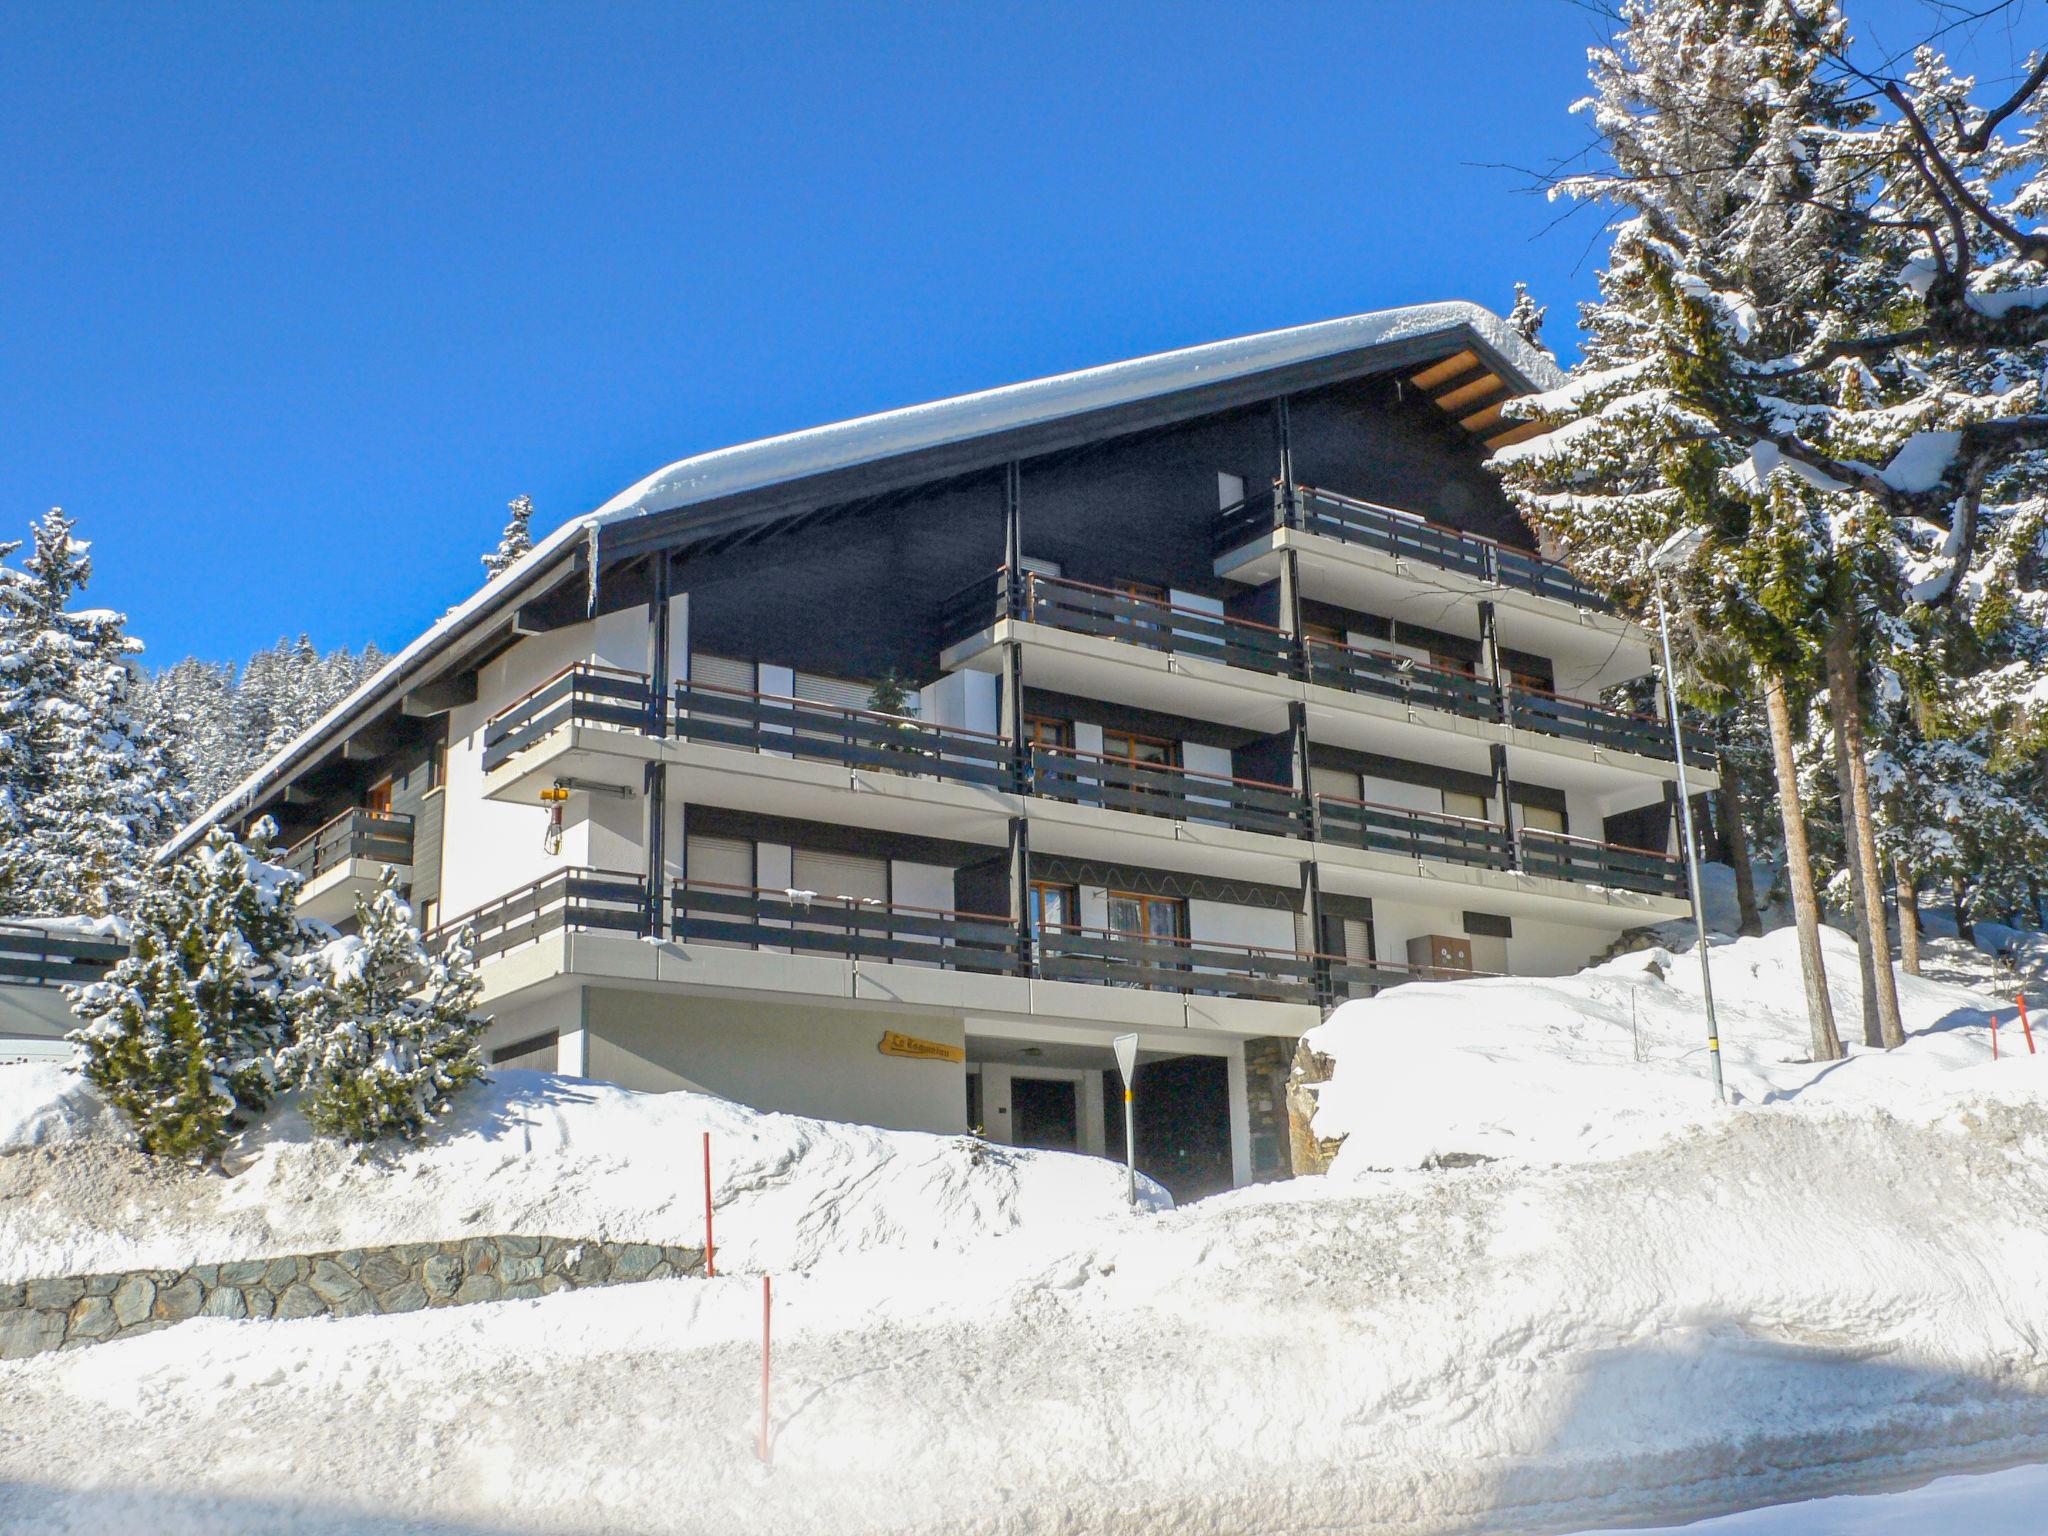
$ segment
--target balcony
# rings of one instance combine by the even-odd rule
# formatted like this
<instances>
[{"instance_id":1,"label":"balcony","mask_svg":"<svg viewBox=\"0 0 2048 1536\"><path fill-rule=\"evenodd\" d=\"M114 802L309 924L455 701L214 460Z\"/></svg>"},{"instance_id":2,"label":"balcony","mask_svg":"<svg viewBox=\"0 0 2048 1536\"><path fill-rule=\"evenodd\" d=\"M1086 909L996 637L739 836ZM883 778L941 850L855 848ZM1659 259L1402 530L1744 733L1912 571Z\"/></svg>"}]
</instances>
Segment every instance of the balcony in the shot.
<instances>
[{"instance_id":1,"label":"balcony","mask_svg":"<svg viewBox=\"0 0 2048 1536\"><path fill-rule=\"evenodd\" d=\"M1668 762L1676 760L1669 723L1657 717L1617 710L1594 702L1537 690L1514 688L1506 691L1507 719L1515 727L1566 740L1578 741L1604 749L1646 756ZM1710 736L1688 725L1683 728L1687 765L1712 772L1718 769L1718 754Z\"/></svg>"},{"instance_id":2,"label":"balcony","mask_svg":"<svg viewBox=\"0 0 2048 1536\"><path fill-rule=\"evenodd\" d=\"M952 646L1006 619L1115 640L1154 651L1196 657L1224 665L1277 676L1295 675L1297 649L1291 637L1279 629L1145 596L1026 571L1018 582L1006 568L948 598L941 615L942 646Z\"/></svg>"},{"instance_id":3,"label":"balcony","mask_svg":"<svg viewBox=\"0 0 2048 1536\"><path fill-rule=\"evenodd\" d=\"M1394 699L1412 708L1430 708L1473 719L1492 721L1500 719L1500 694L1489 680L1426 663L1406 655L1316 639L1306 641L1310 680L1317 685L1336 688L1349 693Z\"/></svg>"},{"instance_id":4,"label":"balcony","mask_svg":"<svg viewBox=\"0 0 2048 1536\"><path fill-rule=\"evenodd\" d=\"M1323 794L1315 795L1318 840L1343 846L1402 857L1504 871L1514 868L1514 850L1507 831L1496 823L1458 816L1389 806Z\"/></svg>"},{"instance_id":5,"label":"balcony","mask_svg":"<svg viewBox=\"0 0 2048 1536\"><path fill-rule=\"evenodd\" d=\"M128 955L130 946L121 939L60 928L49 928L31 921L0 924L0 985L43 988L86 985L101 979L110 968ZM55 1000L68 1028L69 1020L61 996Z\"/></svg>"},{"instance_id":6,"label":"balcony","mask_svg":"<svg viewBox=\"0 0 2048 1536\"><path fill-rule=\"evenodd\" d=\"M773 890L685 879L671 885L667 938L693 950L696 965L660 973L680 981L758 991L829 992L800 969L816 960L878 963L1008 980L970 983L977 1006L1104 1019L1123 1015L1103 998L1074 1010L1063 998L1024 991L987 991L1033 981L1077 983L1119 991L1160 992L1243 1002L1322 1006L1412 979L1443 979L1439 972L1300 951L1051 924L1033 936L1034 961L1022 965L1017 925L1008 916L894 905L827 894ZM438 950L464 932L478 960L494 959L558 934L626 935L636 940L651 929L645 881L629 873L578 868L559 871L433 930L427 942ZM959 1007L960 998L928 983L922 991L902 987L876 992L856 986L850 995ZM717 963L725 950L762 952L733 957L745 964Z\"/></svg>"},{"instance_id":7,"label":"balcony","mask_svg":"<svg viewBox=\"0 0 2048 1536\"><path fill-rule=\"evenodd\" d=\"M590 663L574 663L485 722L483 768L486 774L568 725L592 726L635 732L648 732L653 722L653 704L649 680L645 675Z\"/></svg>"},{"instance_id":8,"label":"balcony","mask_svg":"<svg viewBox=\"0 0 2048 1536\"><path fill-rule=\"evenodd\" d=\"M1040 746L1031 752L1031 790L1035 795L1071 803L1287 837L1307 836L1306 807L1301 797L1288 786L1133 761L1074 750Z\"/></svg>"},{"instance_id":9,"label":"balcony","mask_svg":"<svg viewBox=\"0 0 2048 1536\"><path fill-rule=\"evenodd\" d=\"M375 893L390 868L409 869L413 859L413 817L354 808L339 815L287 850L277 863L302 877L296 904L301 915L335 924L353 916L357 896Z\"/></svg>"},{"instance_id":10,"label":"balcony","mask_svg":"<svg viewBox=\"0 0 2048 1536\"><path fill-rule=\"evenodd\" d=\"M932 778L1002 790L1015 789L1015 770L1010 743L1003 737L903 717L783 696L685 682L674 687L673 734L680 740L705 742L891 774Z\"/></svg>"},{"instance_id":11,"label":"balcony","mask_svg":"<svg viewBox=\"0 0 2048 1536\"><path fill-rule=\"evenodd\" d=\"M683 880L672 885L670 936L679 942L706 941L749 947L775 947L845 959L896 962L994 974L1013 974L1017 966L1018 940L1016 926L1009 917L881 903L813 892L779 891L711 882Z\"/></svg>"},{"instance_id":12,"label":"balcony","mask_svg":"<svg viewBox=\"0 0 2048 1536\"><path fill-rule=\"evenodd\" d=\"M1224 557L1279 527L1292 528L1471 578L1475 582L1499 586L1599 613L1611 612L1611 603L1561 565L1479 535L1438 525L1414 513L1302 485L1291 500L1279 494L1249 498L1219 514L1214 533L1215 554Z\"/></svg>"},{"instance_id":13,"label":"balcony","mask_svg":"<svg viewBox=\"0 0 2048 1536\"><path fill-rule=\"evenodd\" d=\"M1518 832L1520 869L1529 876L1600 886L1681 900L1686 897L1686 870L1684 860L1666 852L1613 844L1525 827Z\"/></svg>"}]
</instances>

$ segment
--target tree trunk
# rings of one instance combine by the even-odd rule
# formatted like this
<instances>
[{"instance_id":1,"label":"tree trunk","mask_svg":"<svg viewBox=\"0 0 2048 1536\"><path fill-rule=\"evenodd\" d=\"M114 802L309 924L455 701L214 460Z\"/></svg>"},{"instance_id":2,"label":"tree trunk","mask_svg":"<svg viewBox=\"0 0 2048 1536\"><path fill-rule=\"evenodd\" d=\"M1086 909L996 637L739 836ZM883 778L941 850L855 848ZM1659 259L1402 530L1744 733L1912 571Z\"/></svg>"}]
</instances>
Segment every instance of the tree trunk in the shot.
<instances>
[{"instance_id":1,"label":"tree trunk","mask_svg":"<svg viewBox=\"0 0 2048 1536\"><path fill-rule=\"evenodd\" d=\"M1802 808L1800 802L1788 704L1780 677L1765 674L1764 689L1786 850L1786 877L1793 904L1810 1025L1812 1058L1816 1061L1836 1060L1845 1054L1836 1030L1820 947L1818 910Z\"/></svg>"},{"instance_id":2,"label":"tree trunk","mask_svg":"<svg viewBox=\"0 0 2048 1536\"><path fill-rule=\"evenodd\" d=\"M1860 975L1861 1018L1864 1043L1872 1049L1882 1049L1884 1042L1877 1006L1877 980L1871 935L1872 915L1855 843L1855 820L1847 738L1838 701L1830 697L1831 735L1833 745L1839 807L1842 827L1845 870L1848 876L1852 929L1857 947ZM1833 668L1830 664L1831 695L1833 691ZM1883 921L1880 907L1875 920Z\"/></svg>"},{"instance_id":3,"label":"tree trunk","mask_svg":"<svg viewBox=\"0 0 2048 1536\"><path fill-rule=\"evenodd\" d=\"M1845 841L1853 851L1852 868L1862 891L1879 1029L1879 1045L1888 1050L1904 1045L1905 1037L1884 910L1882 868L1877 851L1873 810L1869 789L1859 672L1854 659L1847 624L1837 624L1826 645L1832 700L1842 737L1851 802L1845 827Z\"/></svg>"},{"instance_id":4,"label":"tree trunk","mask_svg":"<svg viewBox=\"0 0 2048 1536\"><path fill-rule=\"evenodd\" d=\"M1918 913L1918 881L1901 861L1897 866L1897 900L1899 915L1902 969L1909 975L1921 975L1920 944L1920 929Z\"/></svg>"},{"instance_id":5,"label":"tree trunk","mask_svg":"<svg viewBox=\"0 0 2048 1536\"><path fill-rule=\"evenodd\" d=\"M1961 874L1955 874L1951 880L1952 905L1957 936L1962 942L1974 944L1969 909L1967 882Z\"/></svg>"},{"instance_id":6,"label":"tree trunk","mask_svg":"<svg viewBox=\"0 0 2048 1536\"><path fill-rule=\"evenodd\" d=\"M1741 803L1739 771L1724 748L1719 757L1720 786L1717 792L1717 805L1730 863L1734 873L1738 910L1738 932L1746 936L1757 936L1763 932L1761 917L1757 904L1753 870Z\"/></svg>"}]
</instances>

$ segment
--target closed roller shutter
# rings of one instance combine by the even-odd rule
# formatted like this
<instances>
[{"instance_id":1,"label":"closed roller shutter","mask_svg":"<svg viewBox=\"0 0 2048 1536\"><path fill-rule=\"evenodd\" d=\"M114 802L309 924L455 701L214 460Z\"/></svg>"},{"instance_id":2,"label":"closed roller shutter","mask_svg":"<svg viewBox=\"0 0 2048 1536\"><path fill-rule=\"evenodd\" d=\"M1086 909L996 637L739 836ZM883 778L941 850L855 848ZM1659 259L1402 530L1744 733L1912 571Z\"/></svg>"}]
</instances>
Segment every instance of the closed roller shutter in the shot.
<instances>
[{"instance_id":1,"label":"closed roller shutter","mask_svg":"<svg viewBox=\"0 0 2048 1536\"><path fill-rule=\"evenodd\" d=\"M863 902L886 903L889 895L889 868L886 860L864 856L796 849L792 854L792 881L795 888L814 892L821 898L841 897Z\"/></svg>"},{"instance_id":2,"label":"closed roller shutter","mask_svg":"<svg viewBox=\"0 0 2048 1536\"><path fill-rule=\"evenodd\" d=\"M755 691L755 665L750 662L693 652L690 659L690 677L693 682L724 688L748 692Z\"/></svg>"},{"instance_id":3,"label":"closed roller shutter","mask_svg":"<svg viewBox=\"0 0 2048 1536\"><path fill-rule=\"evenodd\" d=\"M797 672L794 676L793 690L797 698L846 708L866 709L873 689L869 684L816 674Z\"/></svg>"},{"instance_id":4,"label":"closed roller shutter","mask_svg":"<svg viewBox=\"0 0 2048 1536\"><path fill-rule=\"evenodd\" d=\"M693 892L699 901L722 901L728 909L712 911L692 904L686 920L685 936L693 941L752 948L752 936L744 931L754 925L750 907L729 911L735 899L749 901L755 881L754 846L749 840L689 835L685 843L685 870L688 888L683 897L686 903ZM722 932L731 937L717 937Z\"/></svg>"},{"instance_id":5,"label":"closed roller shutter","mask_svg":"<svg viewBox=\"0 0 2048 1536\"><path fill-rule=\"evenodd\" d=\"M1358 775L1347 770L1323 766L1310 767L1310 783L1314 793L1354 800L1360 799L1360 781Z\"/></svg>"}]
</instances>

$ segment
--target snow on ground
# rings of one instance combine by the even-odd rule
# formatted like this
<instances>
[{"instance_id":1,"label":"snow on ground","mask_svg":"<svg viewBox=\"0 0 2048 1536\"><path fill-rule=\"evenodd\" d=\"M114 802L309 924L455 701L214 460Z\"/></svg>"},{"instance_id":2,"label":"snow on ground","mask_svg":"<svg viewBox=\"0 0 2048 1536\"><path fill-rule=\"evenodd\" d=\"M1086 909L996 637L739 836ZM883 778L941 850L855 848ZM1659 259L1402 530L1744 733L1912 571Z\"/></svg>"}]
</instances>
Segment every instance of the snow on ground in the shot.
<instances>
[{"instance_id":1,"label":"snow on ground","mask_svg":"<svg viewBox=\"0 0 2048 1536\"><path fill-rule=\"evenodd\" d=\"M134 1151L87 1086L59 1065L0 1066L0 1281L486 1234L523 1233L699 1245L703 1226L703 1133L712 1134L716 1245L733 1267L787 1270L876 1247L904 1255L1124 1208L1123 1173L1104 1161L1013 1150L966 1137L906 1133L766 1113L696 1093L638 1094L604 1084L504 1068L468 1094L431 1144L362 1161L340 1145L312 1137L302 1119L286 1110L250 1135L232 1157L233 1178L150 1162ZM1166 1204L1166 1193L1145 1180L1145 1199Z\"/></svg>"},{"instance_id":2,"label":"snow on ground","mask_svg":"<svg viewBox=\"0 0 2048 1536\"><path fill-rule=\"evenodd\" d=\"M178 1252L230 1236L237 1245L519 1229L694 1239L700 1127L726 1143L725 1274L392 1318L195 1322L131 1341L0 1366L0 1527L10 1531L573 1531L1290 1536L1307 1533L1561 1532L1688 1517L2048 1457L2048 1056L1989 1062L1983 995L1931 981L1907 987L1911 1044L1818 1071L1807 1066L1789 934L1717 947L1736 1107L1706 1113L1692 956L1633 955L1574 980L1410 987L1347 1010L1322 1032L1353 1133L1334 1175L1235 1192L1176 1210L1124 1211L1113 1165L761 1115L690 1096L655 1097L509 1071L440 1144L357 1166L279 1125L236 1176L137 1175L76 1105L0 1164L0 1261L23 1274L67 1253ZM761 1281L741 1267L775 1270L773 1468L756 1462ZM1511 1156L1467 1168L1418 1170L1422 1148L1474 1150L1477 1135ZM1379 1128L1395 1112L1464 1119L1450 1139ZM1885 1501L1897 1509L1959 1509L1939 1487ZM1395 1172L1355 1154L1375 1139L1403 1144ZM1726 1526L1731 1531L1864 1530L1816 1523ZM17 1102L0 1125L41 1123Z\"/></svg>"},{"instance_id":3,"label":"snow on ground","mask_svg":"<svg viewBox=\"0 0 2048 1536\"><path fill-rule=\"evenodd\" d=\"M1342 1008L1306 1041L1335 1062L1333 1081L1322 1086L1314 1128L1323 1137L1345 1137L1336 1168L1411 1168L1444 1157L1473 1156L1544 1162L1615 1156L1713 1118L1707 1031L1697 953L1659 949L1630 953L1573 976L1553 979L1505 978L1402 988ZM1937 1113L1956 1096L2032 1091L1991 1061L1991 1023L2004 1020L2001 1050L2025 1051L2014 1009L1965 986L1902 975L1897 980L1908 1043L1893 1053L1863 1047L1855 944L1836 929L1821 930L1836 1024L1851 1054L1846 1063L1812 1063L1795 931L1787 927L1758 938L1718 941L1710 949L1724 1075L1731 1104L1760 1108Z\"/></svg>"}]
</instances>

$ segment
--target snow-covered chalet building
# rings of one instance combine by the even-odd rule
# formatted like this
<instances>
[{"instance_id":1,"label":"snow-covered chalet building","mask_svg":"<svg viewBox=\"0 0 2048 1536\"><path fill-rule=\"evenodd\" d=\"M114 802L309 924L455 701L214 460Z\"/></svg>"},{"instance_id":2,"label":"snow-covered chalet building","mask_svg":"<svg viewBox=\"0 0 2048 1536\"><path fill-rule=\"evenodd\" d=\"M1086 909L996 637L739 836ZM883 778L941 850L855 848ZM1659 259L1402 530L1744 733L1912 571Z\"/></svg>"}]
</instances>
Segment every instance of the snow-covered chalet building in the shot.
<instances>
[{"instance_id":1,"label":"snow-covered chalet building","mask_svg":"<svg viewBox=\"0 0 2048 1536\"><path fill-rule=\"evenodd\" d=\"M651 1089L699 1088L771 1109L1101 1153L1123 1142L1111 1037L1139 1033L1139 1163L1182 1195L1283 1172L1289 1155L1280 1087L1296 1038L1341 998L1463 971L1548 975L1580 967L1625 929L1685 912L1669 726L1589 701L1653 668L1652 641L1537 551L1481 460L1531 429L1501 416L1504 401L1557 379L1550 363L1480 307L1452 302L1366 315L1133 360L733 447L669 465L556 533L432 628L178 840L272 816L305 876L303 909L340 923L386 865L398 865L424 927L470 926L484 966L492 1058ZM901 715L874 712L884 678L908 690ZM1699 744L1695 788L1713 788L1711 748Z\"/></svg>"}]
</instances>

